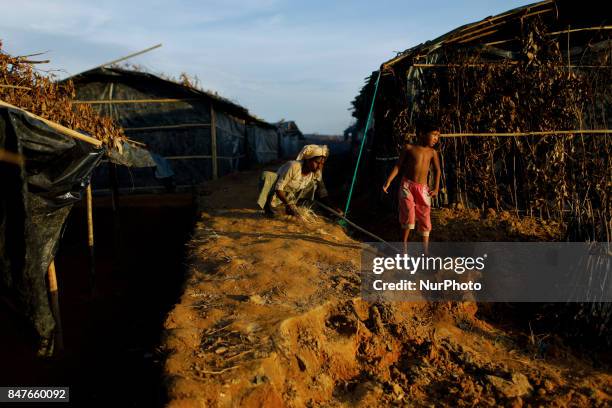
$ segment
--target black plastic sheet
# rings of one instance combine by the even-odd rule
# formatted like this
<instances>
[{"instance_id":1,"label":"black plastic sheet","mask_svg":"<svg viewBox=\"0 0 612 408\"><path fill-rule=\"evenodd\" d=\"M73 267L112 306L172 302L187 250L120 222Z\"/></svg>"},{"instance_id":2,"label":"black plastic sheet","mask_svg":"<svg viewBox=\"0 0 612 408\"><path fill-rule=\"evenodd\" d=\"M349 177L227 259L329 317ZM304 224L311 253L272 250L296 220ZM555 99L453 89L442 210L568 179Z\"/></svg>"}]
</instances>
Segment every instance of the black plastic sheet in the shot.
<instances>
[{"instance_id":1,"label":"black plastic sheet","mask_svg":"<svg viewBox=\"0 0 612 408\"><path fill-rule=\"evenodd\" d=\"M20 110L0 107L0 149L21 155L26 161L21 165L0 161L0 292L8 297L31 323L40 338L42 344L49 344L53 338L55 322L51 312L46 278L48 267L55 255L66 218L73 204L81 199L85 188L89 183L92 172L102 157L105 150L58 132L39 120L33 118Z\"/></svg>"}]
</instances>

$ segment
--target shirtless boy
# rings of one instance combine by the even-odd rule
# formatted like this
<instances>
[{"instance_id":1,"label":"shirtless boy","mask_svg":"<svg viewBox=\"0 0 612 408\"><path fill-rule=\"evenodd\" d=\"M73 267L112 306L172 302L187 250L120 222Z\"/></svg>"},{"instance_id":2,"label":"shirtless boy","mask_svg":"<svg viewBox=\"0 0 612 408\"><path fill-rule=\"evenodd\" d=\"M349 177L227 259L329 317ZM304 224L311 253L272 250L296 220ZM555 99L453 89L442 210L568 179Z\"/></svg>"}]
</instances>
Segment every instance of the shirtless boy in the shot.
<instances>
[{"instance_id":1,"label":"shirtless boy","mask_svg":"<svg viewBox=\"0 0 612 408\"><path fill-rule=\"evenodd\" d=\"M432 228L430 217L431 197L436 196L439 190L440 174L440 167L438 154L434 147L438 141L440 133L438 127L430 123L417 123L416 133L419 145L406 144L400 155L398 161L392 170L382 190L387 194L390 184L400 172L402 176L398 195L399 203L399 219L402 231L402 238L405 250L411 229L415 229L415 224L418 223L418 228L423 238L424 252L428 253L429 235ZM430 166L432 161L435 184L434 189L430 191L427 181Z\"/></svg>"}]
</instances>

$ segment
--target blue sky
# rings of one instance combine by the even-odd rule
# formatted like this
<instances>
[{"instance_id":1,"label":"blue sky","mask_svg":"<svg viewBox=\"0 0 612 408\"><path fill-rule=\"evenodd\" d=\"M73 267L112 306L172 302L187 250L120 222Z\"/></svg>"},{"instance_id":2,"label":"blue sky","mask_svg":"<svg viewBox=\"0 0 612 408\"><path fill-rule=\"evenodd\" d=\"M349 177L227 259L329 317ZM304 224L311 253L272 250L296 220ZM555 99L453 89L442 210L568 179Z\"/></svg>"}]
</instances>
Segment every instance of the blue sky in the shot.
<instances>
[{"instance_id":1,"label":"blue sky","mask_svg":"<svg viewBox=\"0 0 612 408\"><path fill-rule=\"evenodd\" d=\"M121 1L29 0L20 2L0 0L0 37L5 51L18 56L47 50L46 58L53 60L44 69L56 70L58 77L72 75L97 65L162 42L163 47L128 61L143 66L149 71L177 77L182 72L197 76L203 88L212 90L246 107L254 114L268 121L295 120L305 133L340 134L351 122L350 103L361 87L365 77L396 53L449 31L457 26L527 4L533 1L438 0L422 1L355 1L213 0L194 1L126 0Z\"/></svg>"}]
</instances>

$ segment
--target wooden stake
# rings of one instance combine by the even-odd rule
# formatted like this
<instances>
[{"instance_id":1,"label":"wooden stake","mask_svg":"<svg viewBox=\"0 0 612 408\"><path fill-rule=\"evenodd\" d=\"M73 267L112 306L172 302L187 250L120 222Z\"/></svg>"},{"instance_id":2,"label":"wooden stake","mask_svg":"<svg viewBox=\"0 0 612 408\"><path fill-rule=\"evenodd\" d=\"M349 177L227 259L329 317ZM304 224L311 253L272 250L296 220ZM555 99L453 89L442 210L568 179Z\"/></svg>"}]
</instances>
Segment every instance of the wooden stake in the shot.
<instances>
[{"instance_id":1,"label":"wooden stake","mask_svg":"<svg viewBox=\"0 0 612 408\"><path fill-rule=\"evenodd\" d=\"M187 124L165 125L145 127L134 127L124 128L125 131L131 131L129 132L138 131L162 130L176 129L195 128L206 128L212 125L209 123L185 123Z\"/></svg>"},{"instance_id":2,"label":"wooden stake","mask_svg":"<svg viewBox=\"0 0 612 408\"><path fill-rule=\"evenodd\" d=\"M48 280L51 304L53 316L55 320L56 324L55 335L55 345L57 351L62 351L64 347L63 338L63 333L60 310L59 303L59 297L58 288L55 265L53 259L48 268Z\"/></svg>"},{"instance_id":3,"label":"wooden stake","mask_svg":"<svg viewBox=\"0 0 612 408\"><path fill-rule=\"evenodd\" d=\"M211 143L212 165L212 177L215 181L218 177L217 149L216 136L216 120L214 108L212 102L210 104L211 126Z\"/></svg>"},{"instance_id":4,"label":"wooden stake","mask_svg":"<svg viewBox=\"0 0 612 408\"><path fill-rule=\"evenodd\" d=\"M104 63L72 76L71 78L81 74L82 73L90 71L120 62L125 60L145 53L158 48L162 46L162 44L161 43L145 49L141 51L136 52L114 60Z\"/></svg>"},{"instance_id":5,"label":"wooden stake","mask_svg":"<svg viewBox=\"0 0 612 408\"><path fill-rule=\"evenodd\" d=\"M90 274L89 279L90 291L92 294L94 290L95 280L95 260L94 245L93 216L92 193L91 182L86 189L87 224L88 232L89 264L90 262Z\"/></svg>"}]
</instances>

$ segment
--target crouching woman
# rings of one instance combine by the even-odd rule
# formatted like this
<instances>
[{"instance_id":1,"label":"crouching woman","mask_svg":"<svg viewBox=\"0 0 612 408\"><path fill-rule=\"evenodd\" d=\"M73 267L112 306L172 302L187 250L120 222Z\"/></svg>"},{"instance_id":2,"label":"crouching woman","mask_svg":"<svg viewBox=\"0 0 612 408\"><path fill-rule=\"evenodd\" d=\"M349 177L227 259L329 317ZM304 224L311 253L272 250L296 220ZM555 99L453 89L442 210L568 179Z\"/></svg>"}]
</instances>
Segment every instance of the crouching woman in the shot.
<instances>
[{"instance_id":1,"label":"crouching woman","mask_svg":"<svg viewBox=\"0 0 612 408\"><path fill-rule=\"evenodd\" d=\"M286 214L295 216L299 214L297 206L304 202L312 202L316 197L324 203L329 205L328 194L323 181L323 168L329 153L327 146L311 145L305 145L295 160L289 161L280 167L276 173L266 172L262 173L262 187L258 204L270 215Z\"/></svg>"}]
</instances>

